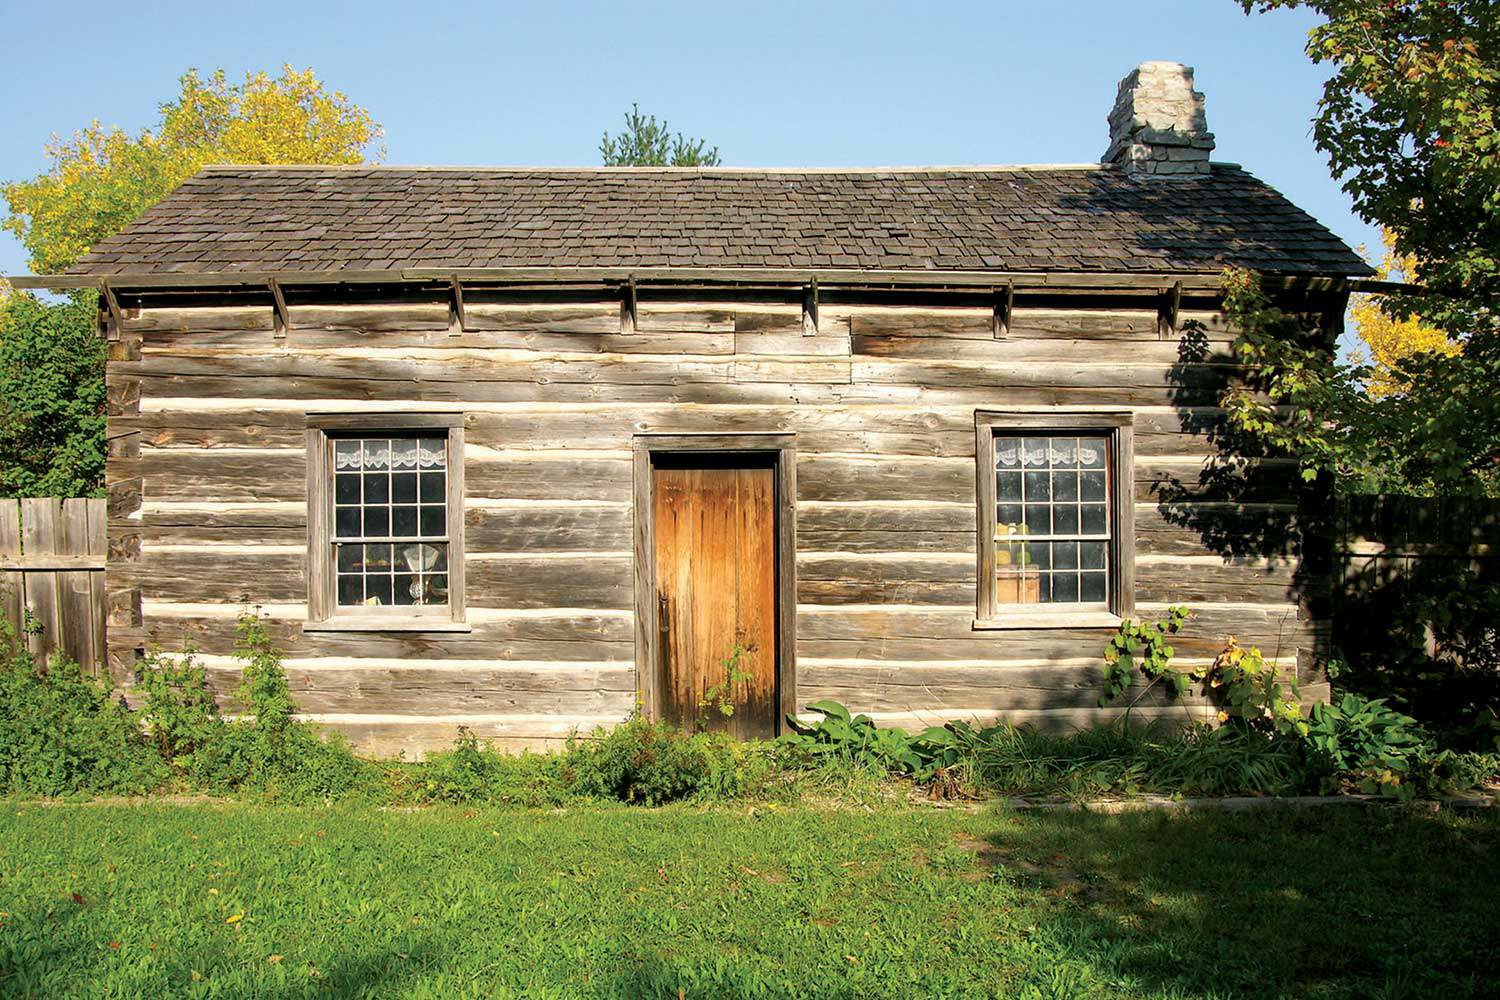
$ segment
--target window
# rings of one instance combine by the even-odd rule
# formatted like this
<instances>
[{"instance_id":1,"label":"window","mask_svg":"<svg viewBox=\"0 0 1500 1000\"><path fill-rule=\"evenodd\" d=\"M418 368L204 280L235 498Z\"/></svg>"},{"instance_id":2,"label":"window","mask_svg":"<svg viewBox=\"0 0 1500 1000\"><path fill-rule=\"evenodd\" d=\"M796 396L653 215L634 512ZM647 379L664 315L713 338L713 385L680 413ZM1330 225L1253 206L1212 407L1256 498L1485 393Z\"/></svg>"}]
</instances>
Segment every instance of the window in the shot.
<instances>
[{"instance_id":1,"label":"window","mask_svg":"<svg viewBox=\"0 0 1500 1000\"><path fill-rule=\"evenodd\" d=\"M309 433L309 620L316 626L357 628L432 628L463 621L462 572L462 428L455 415L404 415L377 420L347 416L314 418Z\"/></svg>"},{"instance_id":2,"label":"window","mask_svg":"<svg viewBox=\"0 0 1500 1000\"><path fill-rule=\"evenodd\" d=\"M1103 623L1130 610L1132 602L1133 499L1131 493L1131 421L1130 414L1088 413L981 413L976 416L979 496L979 584L977 626Z\"/></svg>"}]
</instances>

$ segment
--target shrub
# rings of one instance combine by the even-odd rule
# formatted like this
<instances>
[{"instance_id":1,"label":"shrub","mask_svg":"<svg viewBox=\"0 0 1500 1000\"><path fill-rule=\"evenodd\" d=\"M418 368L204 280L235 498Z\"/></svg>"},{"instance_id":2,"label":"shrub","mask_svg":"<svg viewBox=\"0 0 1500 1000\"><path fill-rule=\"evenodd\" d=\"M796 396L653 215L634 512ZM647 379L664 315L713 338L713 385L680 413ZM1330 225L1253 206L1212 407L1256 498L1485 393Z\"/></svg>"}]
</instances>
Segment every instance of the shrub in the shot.
<instances>
[{"instance_id":1,"label":"shrub","mask_svg":"<svg viewBox=\"0 0 1500 1000\"><path fill-rule=\"evenodd\" d=\"M740 783L734 744L722 734L687 734L668 725L636 716L607 732L597 730L591 742L571 738L561 766L565 785L577 795L653 806L683 798L738 794Z\"/></svg>"},{"instance_id":2,"label":"shrub","mask_svg":"<svg viewBox=\"0 0 1500 1000\"><path fill-rule=\"evenodd\" d=\"M534 806L557 806L573 797L562 779L562 763L557 755L525 753L513 756L481 744L471 731L462 728L452 750L429 754L423 763L399 771L398 796L419 802L470 803L480 802Z\"/></svg>"},{"instance_id":3,"label":"shrub","mask_svg":"<svg viewBox=\"0 0 1500 1000\"><path fill-rule=\"evenodd\" d=\"M152 650L139 664L136 681L136 690L142 698L141 720L144 730L164 761L179 767L190 766L197 755L217 743L222 737L223 724L214 697L208 688L204 669L191 654L175 657Z\"/></svg>"},{"instance_id":4,"label":"shrub","mask_svg":"<svg viewBox=\"0 0 1500 1000\"><path fill-rule=\"evenodd\" d=\"M148 701L148 720L170 747L187 750L172 759L192 785L219 793L254 793L291 801L378 796L381 787L379 766L356 755L338 733L322 737L312 725L297 719L280 653L258 614L246 612L237 621L235 655L245 663L237 695L247 711L246 719L221 720L204 683L203 672L188 657L176 668L150 667L157 696L155 712Z\"/></svg>"},{"instance_id":5,"label":"shrub","mask_svg":"<svg viewBox=\"0 0 1500 1000\"><path fill-rule=\"evenodd\" d=\"M79 794L141 794L158 788L168 771L143 735L132 712L116 699L104 682L82 673L77 664L59 653L42 665L26 650L10 623L0 621L0 649L7 650L0 662L0 789L9 794L52 796Z\"/></svg>"}]
</instances>

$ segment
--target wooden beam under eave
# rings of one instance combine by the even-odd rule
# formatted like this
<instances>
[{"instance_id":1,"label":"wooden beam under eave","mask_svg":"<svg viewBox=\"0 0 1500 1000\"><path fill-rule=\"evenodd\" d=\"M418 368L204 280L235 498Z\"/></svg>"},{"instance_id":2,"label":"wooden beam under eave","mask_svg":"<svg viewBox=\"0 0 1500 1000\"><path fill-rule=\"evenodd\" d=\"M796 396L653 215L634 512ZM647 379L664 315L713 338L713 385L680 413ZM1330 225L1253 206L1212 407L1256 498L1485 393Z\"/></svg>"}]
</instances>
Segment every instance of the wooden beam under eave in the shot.
<instances>
[{"instance_id":1,"label":"wooden beam under eave","mask_svg":"<svg viewBox=\"0 0 1500 1000\"><path fill-rule=\"evenodd\" d=\"M1003 339L1008 337L1014 309L1014 282L1006 282L1005 286L996 290L992 327L992 335L994 339Z\"/></svg>"},{"instance_id":2,"label":"wooden beam under eave","mask_svg":"<svg viewBox=\"0 0 1500 1000\"><path fill-rule=\"evenodd\" d=\"M1182 281L1177 281L1164 292L1158 312L1158 337L1163 340L1168 339L1175 335L1178 329L1179 323L1183 285Z\"/></svg>"},{"instance_id":3,"label":"wooden beam under eave","mask_svg":"<svg viewBox=\"0 0 1500 1000\"><path fill-rule=\"evenodd\" d=\"M461 280L458 276L454 274L452 281L454 316L456 320L456 329L450 329L450 335L461 335L469 330L467 320Z\"/></svg>"},{"instance_id":4,"label":"wooden beam under eave","mask_svg":"<svg viewBox=\"0 0 1500 1000\"><path fill-rule=\"evenodd\" d=\"M816 336L819 330L819 290L817 278L815 274L804 287L803 312L803 336Z\"/></svg>"},{"instance_id":5,"label":"wooden beam under eave","mask_svg":"<svg viewBox=\"0 0 1500 1000\"><path fill-rule=\"evenodd\" d=\"M291 327L289 313L281 288L277 280L273 278L268 280L267 284L272 294L276 320L273 336L277 339L284 339Z\"/></svg>"}]
</instances>

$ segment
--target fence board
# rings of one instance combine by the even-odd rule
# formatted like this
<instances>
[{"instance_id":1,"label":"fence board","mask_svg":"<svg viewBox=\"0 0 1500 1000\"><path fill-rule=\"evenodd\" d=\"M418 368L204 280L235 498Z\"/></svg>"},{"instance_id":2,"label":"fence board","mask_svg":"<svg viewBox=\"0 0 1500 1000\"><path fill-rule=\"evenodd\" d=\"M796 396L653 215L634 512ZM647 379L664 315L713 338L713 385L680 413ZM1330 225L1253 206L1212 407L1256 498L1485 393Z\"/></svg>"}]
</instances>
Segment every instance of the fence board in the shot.
<instances>
[{"instance_id":1,"label":"fence board","mask_svg":"<svg viewBox=\"0 0 1500 1000\"><path fill-rule=\"evenodd\" d=\"M23 634L28 613L39 629L24 640L32 654L45 658L61 650L88 671L97 673L105 664L103 573L107 547L105 501L101 499L42 499L0 500L0 613Z\"/></svg>"}]
</instances>

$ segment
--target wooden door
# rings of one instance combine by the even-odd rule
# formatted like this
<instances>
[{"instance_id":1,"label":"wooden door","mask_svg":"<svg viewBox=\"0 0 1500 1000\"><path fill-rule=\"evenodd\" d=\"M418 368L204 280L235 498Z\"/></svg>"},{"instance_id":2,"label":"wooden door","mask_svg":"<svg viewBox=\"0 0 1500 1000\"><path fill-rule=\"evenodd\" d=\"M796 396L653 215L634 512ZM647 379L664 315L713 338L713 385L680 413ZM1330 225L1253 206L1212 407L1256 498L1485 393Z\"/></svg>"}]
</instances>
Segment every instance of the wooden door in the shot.
<instances>
[{"instance_id":1,"label":"wooden door","mask_svg":"<svg viewBox=\"0 0 1500 1000\"><path fill-rule=\"evenodd\" d=\"M684 456L652 469L659 669L659 705L662 717L683 728L725 730L737 738L763 738L775 736L777 719L777 646L776 487L774 466L721 463L702 456Z\"/></svg>"}]
</instances>

